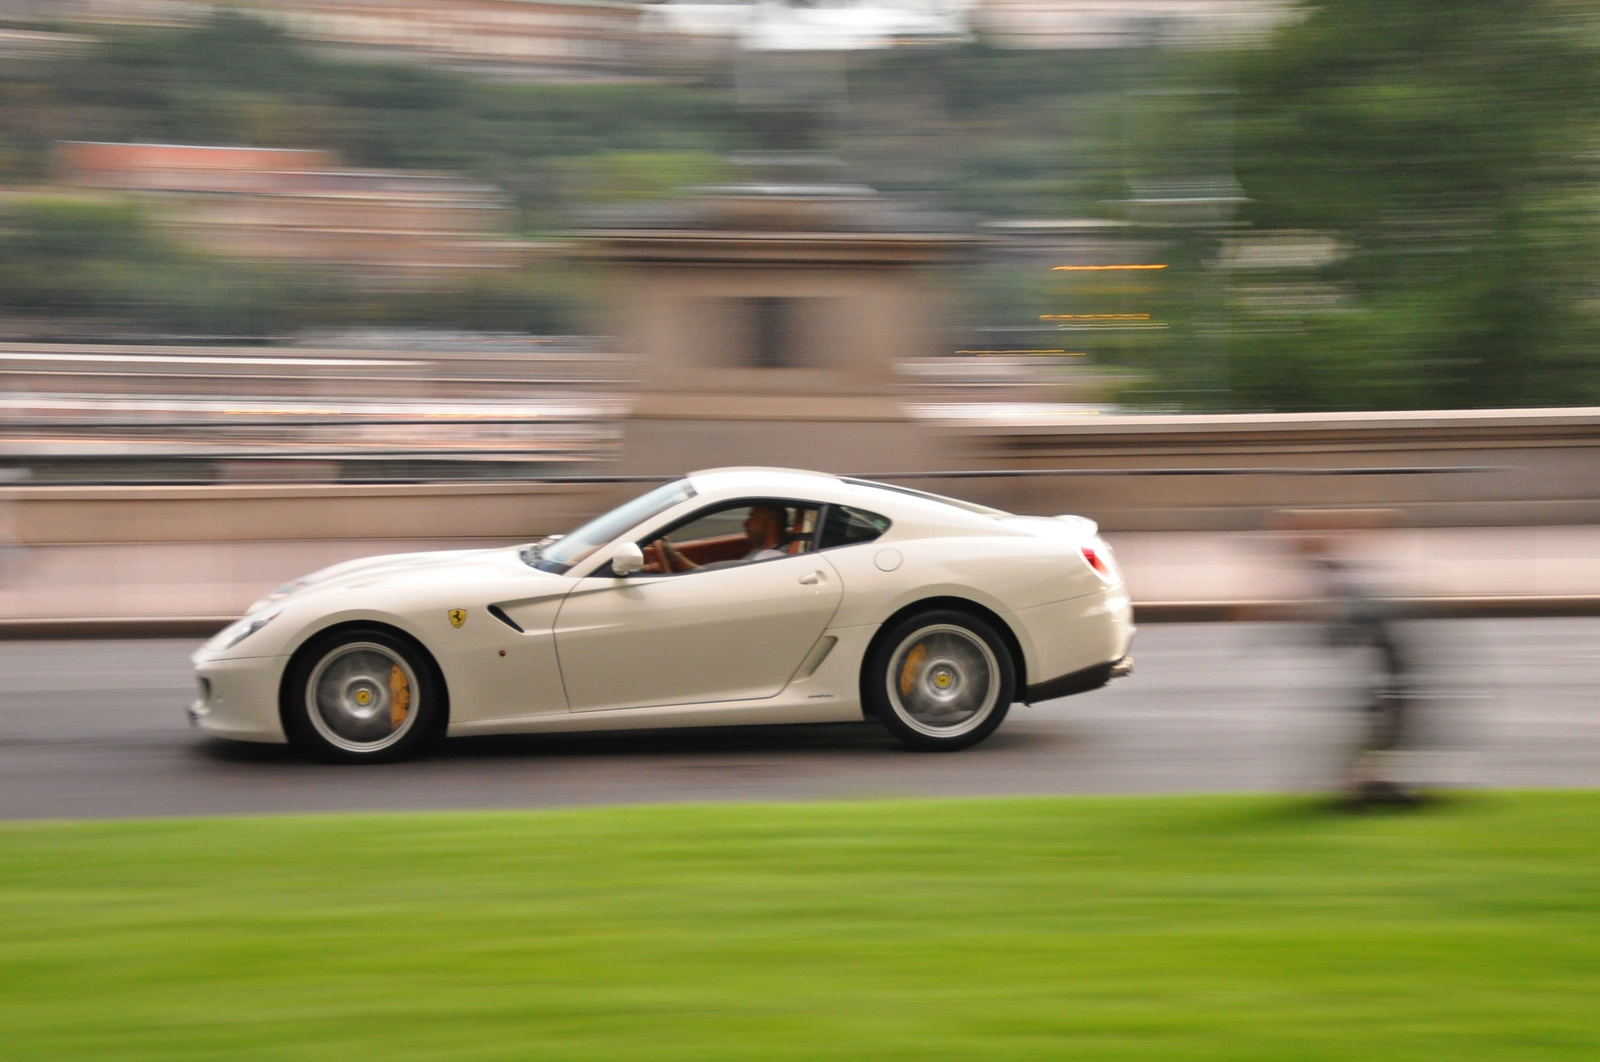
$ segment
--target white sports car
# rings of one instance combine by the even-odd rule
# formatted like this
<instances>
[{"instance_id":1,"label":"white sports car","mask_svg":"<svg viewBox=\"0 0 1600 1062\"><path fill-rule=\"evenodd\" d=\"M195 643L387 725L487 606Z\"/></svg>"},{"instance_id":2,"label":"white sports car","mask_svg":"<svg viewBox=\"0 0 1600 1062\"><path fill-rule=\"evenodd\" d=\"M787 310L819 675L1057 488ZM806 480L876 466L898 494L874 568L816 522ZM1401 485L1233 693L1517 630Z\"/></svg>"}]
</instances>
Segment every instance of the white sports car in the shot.
<instances>
[{"instance_id":1,"label":"white sports car","mask_svg":"<svg viewBox=\"0 0 1600 1062\"><path fill-rule=\"evenodd\" d=\"M1098 687L1131 668L1132 606L1110 550L1088 518L1028 517L896 486L791 469L733 468L698 472L650 491L567 534L529 546L382 556L336 565L275 590L194 654L200 696L189 711L199 728L220 738L297 744L312 755L344 761L386 760L419 753L444 734L458 735L876 719L911 748L943 750L971 746L996 729L1014 701L1036 702Z\"/></svg>"}]
</instances>

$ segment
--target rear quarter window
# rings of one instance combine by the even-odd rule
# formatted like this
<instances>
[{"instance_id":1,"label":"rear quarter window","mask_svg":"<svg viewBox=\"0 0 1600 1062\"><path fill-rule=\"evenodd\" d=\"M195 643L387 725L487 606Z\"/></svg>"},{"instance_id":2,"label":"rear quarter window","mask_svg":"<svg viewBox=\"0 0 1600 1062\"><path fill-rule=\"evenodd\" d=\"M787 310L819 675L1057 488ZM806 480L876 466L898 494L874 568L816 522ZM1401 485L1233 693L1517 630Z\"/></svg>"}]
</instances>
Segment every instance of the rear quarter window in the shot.
<instances>
[{"instance_id":1,"label":"rear quarter window","mask_svg":"<svg viewBox=\"0 0 1600 1062\"><path fill-rule=\"evenodd\" d=\"M817 548L823 550L849 545L871 542L887 531L892 523L888 518L878 514L848 506L829 505L825 513Z\"/></svg>"}]
</instances>

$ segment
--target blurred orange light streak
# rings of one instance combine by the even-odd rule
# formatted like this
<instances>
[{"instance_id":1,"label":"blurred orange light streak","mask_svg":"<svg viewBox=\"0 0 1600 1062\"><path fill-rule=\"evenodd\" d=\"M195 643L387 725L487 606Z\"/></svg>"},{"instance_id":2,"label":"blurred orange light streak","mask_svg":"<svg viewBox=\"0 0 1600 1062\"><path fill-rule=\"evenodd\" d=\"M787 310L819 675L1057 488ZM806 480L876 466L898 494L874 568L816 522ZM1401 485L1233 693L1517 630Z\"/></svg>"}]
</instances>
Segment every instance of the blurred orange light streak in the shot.
<instances>
[{"instance_id":1,"label":"blurred orange light streak","mask_svg":"<svg viewBox=\"0 0 1600 1062\"><path fill-rule=\"evenodd\" d=\"M1063 265L1052 267L1053 271L1120 271L1143 270L1159 270L1167 268L1167 264L1119 264L1117 265Z\"/></svg>"}]
</instances>

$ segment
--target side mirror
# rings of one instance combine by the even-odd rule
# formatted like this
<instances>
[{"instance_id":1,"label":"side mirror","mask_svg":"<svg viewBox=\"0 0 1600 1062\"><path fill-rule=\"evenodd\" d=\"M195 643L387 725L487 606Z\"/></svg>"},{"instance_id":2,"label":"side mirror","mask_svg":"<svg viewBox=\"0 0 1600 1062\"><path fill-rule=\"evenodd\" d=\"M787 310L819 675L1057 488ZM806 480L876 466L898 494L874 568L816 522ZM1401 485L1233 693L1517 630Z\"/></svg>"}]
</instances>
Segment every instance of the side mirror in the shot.
<instances>
[{"instance_id":1,"label":"side mirror","mask_svg":"<svg viewBox=\"0 0 1600 1062\"><path fill-rule=\"evenodd\" d=\"M625 577L642 570L644 566L644 558L641 548L637 543L627 542L618 547L613 556L611 562L612 572L619 577Z\"/></svg>"}]
</instances>

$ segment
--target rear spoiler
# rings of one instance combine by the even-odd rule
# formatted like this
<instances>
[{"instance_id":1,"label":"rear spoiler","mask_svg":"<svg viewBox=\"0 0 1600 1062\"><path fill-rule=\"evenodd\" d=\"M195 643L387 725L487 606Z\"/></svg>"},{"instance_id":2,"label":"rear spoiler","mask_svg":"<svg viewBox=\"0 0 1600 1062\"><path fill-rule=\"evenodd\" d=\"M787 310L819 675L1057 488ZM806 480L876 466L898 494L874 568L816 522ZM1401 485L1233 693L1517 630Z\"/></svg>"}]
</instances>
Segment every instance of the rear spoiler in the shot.
<instances>
[{"instance_id":1,"label":"rear spoiler","mask_svg":"<svg viewBox=\"0 0 1600 1062\"><path fill-rule=\"evenodd\" d=\"M1098 533L1098 525L1096 521L1082 516L1064 514L1055 516L1054 519L1073 525L1085 537L1092 537Z\"/></svg>"}]
</instances>

